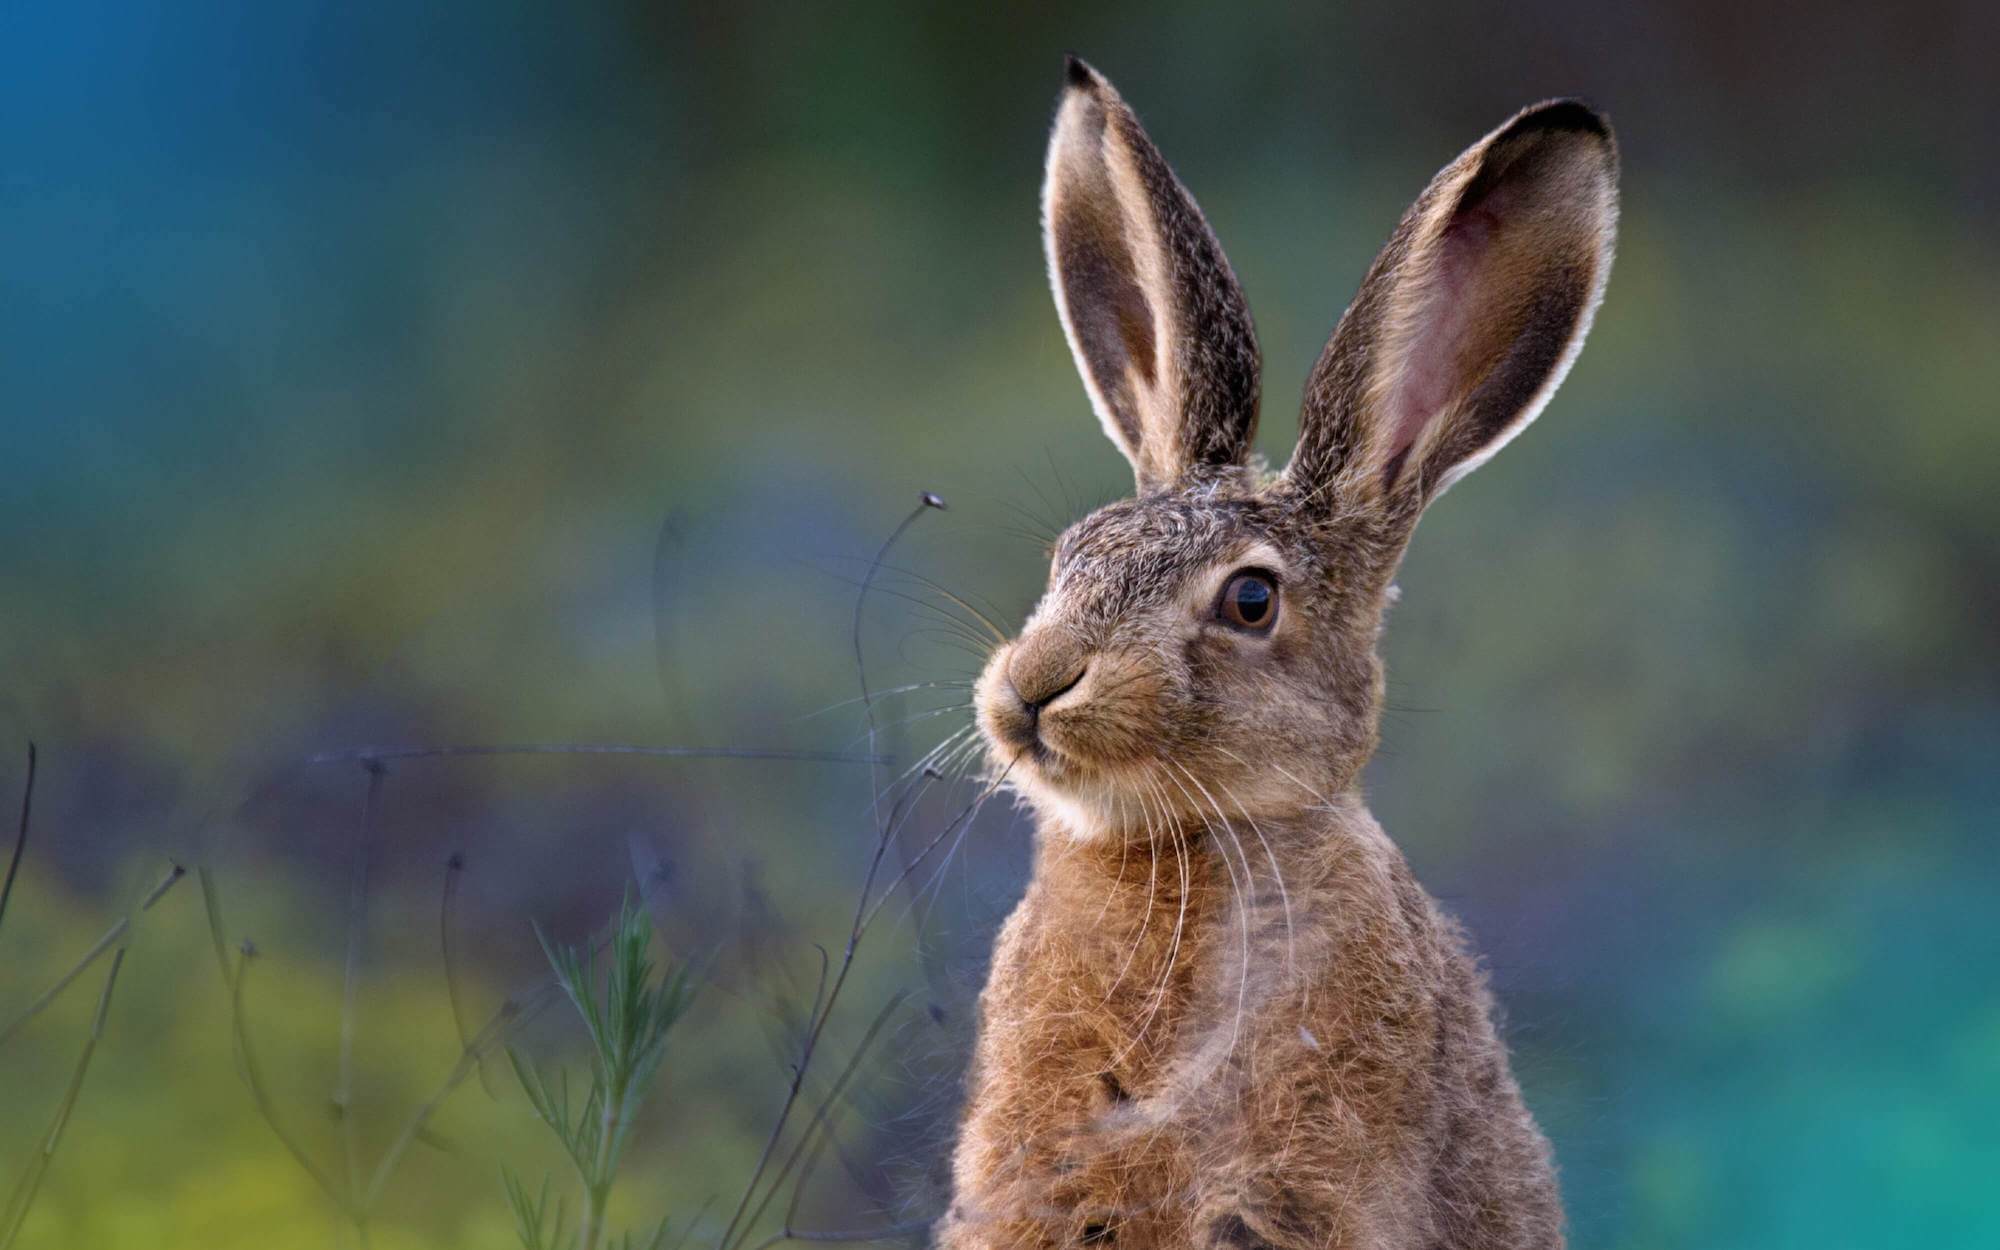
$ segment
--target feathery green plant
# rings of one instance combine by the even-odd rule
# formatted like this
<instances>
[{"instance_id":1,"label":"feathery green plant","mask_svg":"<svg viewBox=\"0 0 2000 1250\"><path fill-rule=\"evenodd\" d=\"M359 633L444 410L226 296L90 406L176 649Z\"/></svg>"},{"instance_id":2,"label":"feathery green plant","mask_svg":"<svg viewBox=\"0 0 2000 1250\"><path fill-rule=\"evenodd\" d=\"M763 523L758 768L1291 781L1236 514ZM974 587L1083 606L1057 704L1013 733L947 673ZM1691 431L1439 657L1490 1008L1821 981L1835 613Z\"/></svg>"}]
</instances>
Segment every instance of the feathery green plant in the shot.
<instances>
[{"instance_id":1,"label":"feathery green plant","mask_svg":"<svg viewBox=\"0 0 2000 1250\"><path fill-rule=\"evenodd\" d=\"M693 989L687 964L656 969L648 954L654 930L646 910L628 895L603 945L609 949L608 965L599 973L597 943L569 946L555 943L536 929L557 981L579 1015L591 1046L587 1088L575 1097L568 1071L558 1071L552 1081L514 1048L507 1051L515 1073L538 1118L552 1131L574 1168L582 1190L577 1226L566 1234L567 1202L558 1195L551 1204L549 1179L534 1193L514 1174L503 1168L503 1178L524 1250L597 1250L601 1246L662 1250L669 1225L663 1220L649 1240L613 1239L604 1233L605 1207L638 1109L660 1072L671 1030L687 1011Z\"/></svg>"}]
</instances>

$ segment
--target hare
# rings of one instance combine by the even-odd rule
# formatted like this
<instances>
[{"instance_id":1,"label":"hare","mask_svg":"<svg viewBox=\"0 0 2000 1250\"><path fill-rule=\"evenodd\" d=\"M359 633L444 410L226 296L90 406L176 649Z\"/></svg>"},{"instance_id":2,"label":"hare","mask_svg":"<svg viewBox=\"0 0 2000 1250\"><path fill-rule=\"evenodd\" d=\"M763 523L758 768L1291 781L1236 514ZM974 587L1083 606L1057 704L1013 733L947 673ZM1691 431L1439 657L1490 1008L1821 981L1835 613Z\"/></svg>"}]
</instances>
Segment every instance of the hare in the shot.
<instances>
[{"instance_id":1,"label":"hare","mask_svg":"<svg viewBox=\"0 0 2000 1250\"><path fill-rule=\"evenodd\" d=\"M1424 508L1538 416L1580 350L1613 261L1617 151L1607 122L1582 103L1561 99L1526 108L1442 169L1400 221L1309 375L1296 451L1275 475L1250 457L1259 399L1260 354L1243 295L1205 219L1110 83L1072 57L1050 145L1042 201L1047 258L1060 318L1097 418L1135 470L1137 496L1094 511L1057 540L1045 594L1017 637L995 651L976 686L976 711L994 776L1034 812L1033 879L996 941L954 1164L954 1200L934 1231L941 1247L1560 1247L1564 1224L1548 1145L1525 1108L1494 1025L1491 995L1460 929L1424 892L1364 804L1358 778L1377 741L1384 675L1375 647L1398 563Z\"/></svg>"}]
</instances>

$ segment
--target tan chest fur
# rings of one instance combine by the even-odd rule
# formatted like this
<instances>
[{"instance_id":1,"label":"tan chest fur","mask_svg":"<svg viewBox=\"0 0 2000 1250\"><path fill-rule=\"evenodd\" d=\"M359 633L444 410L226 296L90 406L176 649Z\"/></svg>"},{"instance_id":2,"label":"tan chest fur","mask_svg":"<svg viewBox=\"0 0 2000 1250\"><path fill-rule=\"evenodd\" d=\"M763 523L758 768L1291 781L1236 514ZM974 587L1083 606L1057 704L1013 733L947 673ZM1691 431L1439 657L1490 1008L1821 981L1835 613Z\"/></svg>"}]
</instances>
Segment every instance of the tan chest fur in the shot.
<instances>
[{"instance_id":1,"label":"tan chest fur","mask_svg":"<svg viewBox=\"0 0 2000 1250\"><path fill-rule=\"evenodd\" d=\"M1543 1155L1484 1014L1485 996L1453 925L1437 912L1363 810L1315 811L1291 827L1262 827L1249 837L1181 829L1125 845L1073 841L1059 830L1042 836L1033 884L1001 933L981 1007L981 1034L955 1166L958 1197L939 1244L954 1246L1193 1245L1216 1239L1204 1217L1266 1219L1276 1228L1318 1226L1335 1209L1343 1245L1421 1245L1451 1213L1412 1221L1410 1212L1428 1212L1439 1166L1461 1166L1449 1138L1474 1119L1526 1131L1519 1153L1536 1162ZM1254 1193L1273 1162L1312 1184L1282 1193ZM1553 1186L1529 1223L1553 1234Z\"/></svg>"}]
</instances>

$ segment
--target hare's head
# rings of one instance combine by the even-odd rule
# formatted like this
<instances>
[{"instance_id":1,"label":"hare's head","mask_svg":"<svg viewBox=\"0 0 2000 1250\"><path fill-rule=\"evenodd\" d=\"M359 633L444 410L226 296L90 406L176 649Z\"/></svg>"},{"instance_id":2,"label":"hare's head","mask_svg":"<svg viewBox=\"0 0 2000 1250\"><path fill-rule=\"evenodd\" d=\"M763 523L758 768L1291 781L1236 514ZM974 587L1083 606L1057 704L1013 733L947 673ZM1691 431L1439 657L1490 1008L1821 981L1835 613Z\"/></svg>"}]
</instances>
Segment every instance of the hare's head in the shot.
<instances>
[{"instance_id":1,"label":"hare's head","mask_svg":"<svg viewBox=\"0 0 2000 1250\"><path fill-rule=\"evenodd\" d=\"M1111 85L1073 60L1048 153L1043 209L1047 256L1060 316L1097 417L1136 471L1137 497L1094 511L1059 538L1045 595L1018 637L995 653L979 683L977 706L997 771L1076 835L1140 829L1169 812L1231 818L1292 810L1347 787L1374 747L1383 679L1374 646L1395 568L1424 507L1535 419L1579 351L1611 267L1616 207L1616 148L1604 119L1572 100L1543 103L1520 112L1443 169L1405 215L1346 310L1306 384L1299 443L1283 472L1267 475L1250 462L1259 399L1259 357L1250 312L1206 220Z\"/></svg>"}]
</instances>

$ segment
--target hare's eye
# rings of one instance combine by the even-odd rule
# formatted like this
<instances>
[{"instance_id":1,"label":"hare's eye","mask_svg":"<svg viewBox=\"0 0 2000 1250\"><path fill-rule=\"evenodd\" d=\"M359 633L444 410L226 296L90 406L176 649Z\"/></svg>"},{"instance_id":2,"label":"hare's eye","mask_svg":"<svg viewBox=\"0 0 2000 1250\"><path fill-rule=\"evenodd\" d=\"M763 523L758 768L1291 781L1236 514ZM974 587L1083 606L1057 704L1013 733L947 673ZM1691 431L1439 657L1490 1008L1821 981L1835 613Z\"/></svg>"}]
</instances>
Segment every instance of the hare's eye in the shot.
<instances>
[{"instance_id":1,"label":"hare's eye","mask_svg":"<svg viewBox=\"0 0 2000 1250\"><path fill-rule=\"evenodd\" d=\"M1218 615L1223 622L1238 629L1258 633L1267 633L1275 624L1278 607L1278 587L1270 575L1257 569L1236 573L1224 587L1218 605Z\"/></svg>"}]
</instances>

